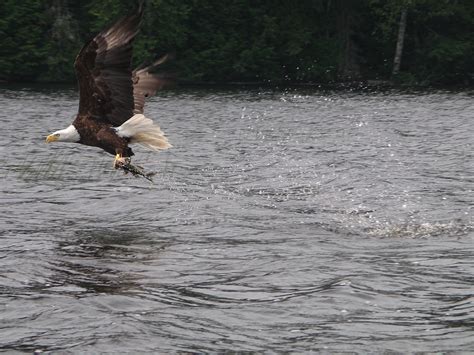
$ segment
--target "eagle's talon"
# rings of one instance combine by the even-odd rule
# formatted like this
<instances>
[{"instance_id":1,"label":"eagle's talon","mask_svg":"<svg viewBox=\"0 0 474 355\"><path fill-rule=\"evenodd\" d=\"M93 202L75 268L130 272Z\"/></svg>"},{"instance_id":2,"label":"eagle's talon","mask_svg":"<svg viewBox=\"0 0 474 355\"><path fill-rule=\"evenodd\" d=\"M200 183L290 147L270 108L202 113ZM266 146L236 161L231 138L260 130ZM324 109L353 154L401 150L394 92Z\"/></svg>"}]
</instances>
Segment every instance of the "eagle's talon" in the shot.
<instances>
[{"instance_id":1,"label":"eagle's talon","mask_svg":"<svg viewBox=\"0 0 474 355\"><path fill-rule=\"evenodd\" d=\"M130 164L131 160L130 157L122 157L122 155L120 154L116 154L113 165L114 168L117 169L121 168Z\"/></svg>"},{"instance_id":2,"label":"eagle's talon","mask_svg":"<svg viewBox=\"0 0 474 355\"><path fill-rule=\"evenodd\" d=\"M138 177L141 176L150 181L151 182L153 182L152 176L156 173L152 172L145 173L142 167L131 164L131 158L129 157L120 157L120 159L117 155L116 158L114 162L114 165L115 169L121 169L123 170L125 175L129 173L131 173L134 177Z\"/></svg>"}]
</instances>

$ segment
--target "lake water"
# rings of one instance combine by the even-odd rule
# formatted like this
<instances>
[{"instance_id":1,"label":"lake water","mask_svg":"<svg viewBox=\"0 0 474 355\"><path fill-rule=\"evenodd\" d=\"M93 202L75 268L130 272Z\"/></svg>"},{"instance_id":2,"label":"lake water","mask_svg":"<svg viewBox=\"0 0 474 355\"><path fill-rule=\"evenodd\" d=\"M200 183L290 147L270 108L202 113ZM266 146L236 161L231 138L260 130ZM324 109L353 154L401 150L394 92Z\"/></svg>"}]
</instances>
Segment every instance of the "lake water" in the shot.
<instances>
[{"instance_id":1,"label":"lake water","mask_svg":"<svg viewBox=\"0 0 474 355\"><path fill-rule=\"evenodd\" d=\"M95 148L63 143L44 144L46 134L69 125L77 111L77 93L70 88L2 87L0 93L2 136L1 144L0 267L0 349L31 352L73 353L198 352L255 351L309 353L359 352L366 353L424 351L453 352L474 350L474 92L431 91L427 92L239 89L180 89L162 92L148 103L146 111L164 130L175 148L159 154L135 148L134 162L157 174L153 184L112 169L113 157Z\"/></svg>"}]
</instances>

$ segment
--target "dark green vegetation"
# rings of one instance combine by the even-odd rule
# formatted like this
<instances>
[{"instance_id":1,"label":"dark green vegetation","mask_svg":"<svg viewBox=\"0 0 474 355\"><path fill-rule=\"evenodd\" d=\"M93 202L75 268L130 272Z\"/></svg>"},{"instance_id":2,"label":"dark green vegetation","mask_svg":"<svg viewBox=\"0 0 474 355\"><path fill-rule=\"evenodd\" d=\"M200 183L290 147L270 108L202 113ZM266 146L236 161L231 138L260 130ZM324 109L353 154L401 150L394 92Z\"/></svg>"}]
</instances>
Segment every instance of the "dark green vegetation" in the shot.
<instances>
[{"instance_id":1,"label":"dark green vegetation","mask_svg":"<svg viewBox=\"0 0 474 355\"><path fill-rule=\"evenodd\" d=\"M143 26L135 46L135 63L149 61L170 51L176 54L173 70L178 72L181 80L196 82L300 82L324 83L372 79L385 80L408 84L455 84L468 85L474 83L474 1L467 0L216 0L147 0ZM0 4L0 80L17 81L74 81L73 62L76 54L84 42L105 26L129 11L135 4L130 0L2 0ZM403 42L400 71L393 70L397 43ZM398 31L401 25L402 11L406 11L406 31Z\"/></svg>"}]
</instances>

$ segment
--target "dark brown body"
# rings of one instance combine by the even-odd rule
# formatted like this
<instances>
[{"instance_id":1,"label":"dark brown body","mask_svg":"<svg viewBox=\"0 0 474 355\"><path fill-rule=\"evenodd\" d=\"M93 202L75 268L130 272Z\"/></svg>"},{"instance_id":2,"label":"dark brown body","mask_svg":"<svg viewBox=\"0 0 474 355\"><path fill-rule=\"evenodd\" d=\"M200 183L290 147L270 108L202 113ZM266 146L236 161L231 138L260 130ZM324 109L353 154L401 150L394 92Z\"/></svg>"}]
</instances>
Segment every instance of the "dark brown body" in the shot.
<instances>
[{"instance_id":1,"label":"dark brown body","mask_svg":"<svg viewBox=\"0 0 474 355\"><path fill-rule=\"evenodd\" d=\"M81 138L79 143L90 146L96 146L101 148L113 155L119 154L124 157L130 157L134 155L132 148L128 147L129 139L118 136L112 125L108 122L100 120L91 120L88 115L78 115L73 123Z\"/></svg>"}]
</instances>

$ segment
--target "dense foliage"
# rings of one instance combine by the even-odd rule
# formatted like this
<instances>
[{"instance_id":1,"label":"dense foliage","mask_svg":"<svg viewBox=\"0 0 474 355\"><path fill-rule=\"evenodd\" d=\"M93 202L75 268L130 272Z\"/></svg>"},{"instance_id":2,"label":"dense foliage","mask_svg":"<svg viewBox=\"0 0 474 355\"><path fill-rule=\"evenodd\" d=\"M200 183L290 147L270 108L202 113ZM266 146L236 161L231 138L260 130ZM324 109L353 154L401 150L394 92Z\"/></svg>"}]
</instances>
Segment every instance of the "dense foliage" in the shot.
<instances>
[{"instance_id":1,"label":"dense foliage","mask_svg":"<svg viewBox=\"0 0 474 355\"><path fill-rule=\"evenodd\" d=\"M335 81L370 79L390 80L414 84L472 84L474 80L474 1L469 0L188 0L147 0L145 17L142 29L135 46L135 62L149 61L165 53L172 52L176 54L173 68L182 80L205 82L306 82L325 83ZM114 20L132 10L135 5L131 0L3 0L0 4L0 80L74 81L73 62L76 54L85 40ZM392 69L402 9L407 10L407 18L400 72L393 78Z\"/></svg>"}]
</instances>

